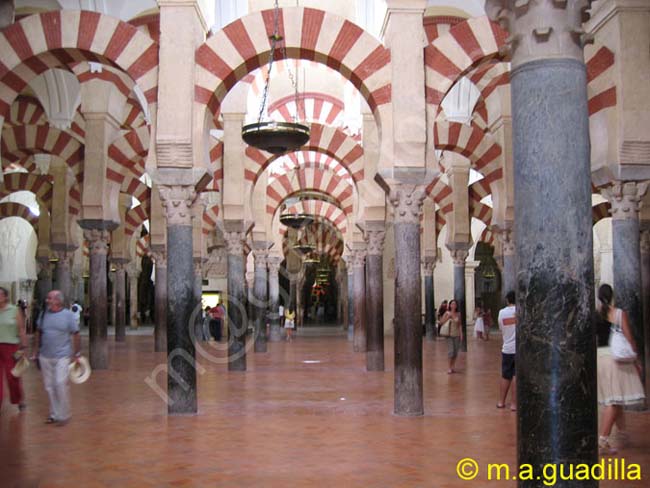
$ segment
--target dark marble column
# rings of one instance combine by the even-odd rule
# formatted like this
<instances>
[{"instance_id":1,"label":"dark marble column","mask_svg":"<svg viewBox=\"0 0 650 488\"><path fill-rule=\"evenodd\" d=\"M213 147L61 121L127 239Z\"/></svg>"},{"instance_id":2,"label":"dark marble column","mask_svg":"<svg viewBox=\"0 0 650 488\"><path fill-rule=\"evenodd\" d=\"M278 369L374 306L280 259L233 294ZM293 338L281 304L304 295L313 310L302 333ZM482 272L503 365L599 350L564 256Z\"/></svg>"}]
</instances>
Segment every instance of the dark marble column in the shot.
<instances>
[{"instance_id":1,"label":"dark marble column","mask_svg":"<svg viewBox=\"0 0 650 488\"><path fill-rule=\"evenodd\" d=\"M84 224L84 238L88 241L90 254L89 298L90 304L89 345L90 366L94 369L107 369L109 365L108 357L107 328L108 302L107 297L107 262L108 246L110 238L110 230L106 228L101 228L103 224L99 222L93 229L93 223Z\"/></svg>"},{"instance_id":2,"label":"dark marble column","mask_svg":"<svg viewBox=\"0 0 650 488\"><path fill-rule=\"evenodd\" d=\"M115 305L116 309L115 332L115 338L116 342L124 342L126 335L126 272L125 267L126 263L122 261L113 261L113 265L116 267L114 284L115 288L115 297L116 301Z\"/></svg>"},{"instance_id":3,"label":"dark marble column","mask_svg":"<svg viewBox=\"0 0 650 488\"><path fill-rule=\"evenodd\" d=\"M367 229L366 234L367 249L366 266L366 323L367 343L366 366L367 371L384 371L384 321L383 298L383 257L385 230L374 230Z\"/></svg>"},{"instance_id":4,"label":"dark marble column","mask_svg":"<svg viewBox=\"0 0 650 488\"><path fill-rule=\"evenodd\" d=\"M347 317L348 327L347 326L348 334L348 340L353 342L354 334L354 274L351 262L351 257L347 257L347 275L348 313Z\"/></svg>"},{"instance_id":5,"label":"dark marble column","mask_svg":"<svg viewBox=\"0 0 650 488\"><path fill-rule=\"evenodd\" d=\"M246 338L247 322L246 317L245 266L243 250L245 236L243 232L233 231L224 233L224 238L226 243L228 267L226 307L228 316L228 352L229 356L228 371L246 371Z\"/></svg>"},{"instance_id":6,"label":"dark marble column","mask_svg":"<svg viewBox=\"0 0 650 488\"><path fill-rule=\"evenodd\" d=\"M192 206L196 198L194 187L189 185L160 185L159 190L162 204L165 210L167 225L167 351L168 373L167 377L168 415L197 413L197 395L195 349L190 330L194 301L194 272L193 253Z\"/></svg>"},{"instance_id":7,"label":"dark marble column","mask_svg":"<svg viewBox=\"0 0 650 488\"><path fill-rule=\"evenodd\" d=\"M650 363L650 229L644 229L641 233L640 245L641 257L642 293L643 317L645 348L644 346L645 358L645 364L647 368ZM645 374L645 385L646 399L650 393L650 374Z\"/></svg>"},{"instance_id":8,"label":"dark marble column","mask_svg":"<svg viewBox=\"0 0 650 488\"><path fill-rule=\"evenodd\" d=\"M204 258L193 258L194 272L193 297L192 326L193 327L192 332L195 342L201 340L202 336L202 312L201 314L203 283L203 266Z\"/></svg>"},{"instance_id":9,"label":"dark marble column","mask_svg":"<svg viewBox=\"0 0 650 488\"><path fill-rule=\"evenodd\" d=\"M127 270L127 274L130 286L129 287L129 313L128 322L131 329L136 329L139 327L138 304L138 279L139 271L135 262L131 262L128 266Z\"/></svg>"},{"instance_id":10,"label":"dark marble column","mask_svg":"<svg viewBox=\"0 0 650 488\"><path fill-rule=\"evenodd\" d=\"M640 231L639 212L641 200L647 189L648 183L624 182L615 182L613 186L602 190L603 195L611 203L614 289L616 305L627 312L629 323L636 342L639 359L645 364L645 345L642 294L642 268L640 242Z\"/></svg>"},{"instance_id":11,"label":"dark marble column","mask_svg":"<svg viewBox=\"0 0 650 488\"><path fill-rule=\"evenodd\" d=\"M279 295L280 291L279 280L279 271L282 259L278 256L272 256L268 258L268 273L269 281L268 285L269 291L270 330L269 342L280 342L282 339L282 333L280 325L279 306Z\"/></svg>"},{"instance_id":12,"label":"dark marble column","mask_svg":"<svg viewBox=\"0 0 650 488\"><path fill-rule=\"evenodd\" d=\"M74 254L74 250L55 250L54 253L58 260L56 263L55 273L56 279L56 286L63 294L65 299L64 301L67 307L71 304L72 300L72 274L71 276L72 261Z\"/></svg>"},{"instance_id":13,"label":"dark marble column","mask_svg":"<svg viewBox=\"0 0 650 488\"><path fill-rule=\"evenodd\" d=\"M254 250L254 282L253 286L254 326L255 335L254 344L254 352L259 353L267 352L266 321L266 316L268 300L267 276L268 250Z\"/></svg>"},{"instance_id":14,"label":"dark marble column","mask_svg":"<svg viewBox=\"0 0 650 488\"><path fill-rule=\"evenodd\" d=\"M511 83L514 173L514 233L516 253L517 333L518 463L530 465L535 472L541 472L547 463L569 465L597 463L596 343L592 320L594 301L590 150L586 74L583 49L580 44L581 9L588 2L560 2L538 1L512 11L510 28L512 55ZM518 480L519 487L543 486L540 480ZM596 487L598 481L580 481L580 487ZM559 482L556 486L576 486L576 481Z\"/></svg>"},{"instance_id":15,"label":"dark marble column","mask_svg":"<svg viewBox=\"0 0 650 488\"><path fill-rule=\"evenodd\" d=\"M436 325L436 311L434 291L434 280L433 275L435 267L435 257L425 257L423 261L423 268L425 296L425 321L426 339L432 342L437 334Z\"/></svg>"},{"instance_id":16,"label":"dark marble column","mask_svg":"<svg viewBox=\"0 0 650 488\"><path fill-rule=\"evenodd\" d=\"M52 268L48 257L38 257L37 260L38 274L38 278L36 287L37 291L37 295L39 302L39 306L43 304L48 292L52 290Z\"/></svg>"},{"instance_id":17,"label":"dark marble column","mask_svg":"<svg viewBox=\"0 0 650 488\"><path fill-rule=\"evenodd\" d=\"M454 298L458 303L461 320L461 325L463 337L461 345L461 350L467 352L467 333L466 329L467 323L466 311L465 266L465 262L468 255L468 251L464 249L455 249L450 251L452 257L454 268Z\"/></svg>"},{"instance_id":18,"label":"dark marble column","mask_svg":"<svg viewBox=\"0 0 650 488\"><path fill-rule=\"evenodd\" d=\"M414 416L423 415L422 339L421 320L420 233L420 217L422 213L422 204L426 194L424 186L397 184L390 188L389 201L394 208L395 264L395 351L395 399L395 415Z\"/></svg>"},{"instance_id":19,"label":"dark marble column","mask_svg":"<svg viewBox=\"0 0 650 488\"><path fill-rule=\"evenodd\" d=\"M167 252L161 250L152 252L155 263L154 304L155 311L154 336L154 352L167 352Z\"/></svg>"},{"instance_id":20,"label":"dark marble column","mask_svg":"<svg viewBox=\"0 0 650 488\"><path fill-rule=\"evenodd\" d=\"M352 251L352 263L354 287L354 299L353 303L354 311L353 348L353 352L366 352L367 348L366 323L366 301L365 268L366 249L356 249Z\"/></svg>"}]
</instances>

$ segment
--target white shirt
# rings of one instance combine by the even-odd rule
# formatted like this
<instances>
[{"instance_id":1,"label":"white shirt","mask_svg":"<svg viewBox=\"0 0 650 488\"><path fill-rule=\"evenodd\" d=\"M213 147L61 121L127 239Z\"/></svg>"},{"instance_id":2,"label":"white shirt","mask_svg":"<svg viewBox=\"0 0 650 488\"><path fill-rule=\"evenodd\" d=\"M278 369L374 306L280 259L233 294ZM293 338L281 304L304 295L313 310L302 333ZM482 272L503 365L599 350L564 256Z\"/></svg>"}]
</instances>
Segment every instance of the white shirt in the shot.
<instances>
[{"instance_id":1,"label":"white shirt","mask_svg":"<svg viewBox=\"0 0 650 488\"><path fill-rule=\"evenodd\" d=\"M71 308L71 310L74 315L74 317L76 321L77 326L81 325L80 324L81 312L83 311L82 307L78 304L73 304Z\"/></svg>"},{"instance_id":2,"label":"white shirt","mask_svg":"<svg viewBox=\"0 0 650 488\"><path fill-rule=\"evenodd\" d=\"M279 316L282 317L284 316L284 307L281 305L280 304L278 311Z\"/></svg>"},{"instance_id":3,"label":"white shirt","mask_svg":"<svg viewBox=\"0 0 650 488\"><path fill-rule=\"evenodd\" d=\"M498 320L499 327L502 333L503 341L502 353L507 354L516 354L516 309L515 305L510 305L500 310Z\"/></svg>"}]
</instances>

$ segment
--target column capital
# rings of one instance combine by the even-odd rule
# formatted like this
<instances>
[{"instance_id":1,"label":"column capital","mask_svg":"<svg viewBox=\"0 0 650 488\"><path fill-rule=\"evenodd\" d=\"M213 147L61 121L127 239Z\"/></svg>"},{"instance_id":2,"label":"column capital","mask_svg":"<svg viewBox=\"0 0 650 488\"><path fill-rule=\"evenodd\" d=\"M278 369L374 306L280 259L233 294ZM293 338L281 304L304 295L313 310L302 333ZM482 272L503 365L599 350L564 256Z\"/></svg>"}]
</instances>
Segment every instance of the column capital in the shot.
<instances>
[{"instance_id":1,"label":"column capital","mask_svg":"<svg viewBox=\"0 0 650 488\"><path fill-rule=\"evenodd\" d=\"M367 244L367 255L378 256L382 256L384 249L385 234L385 230L371 229L373 230L366 230L365 236L365 240Z\"/></svg>"},{"instance_id":2,"label":"column capital","mask_svg":"<svg viewBox=\"0 0 650 488\"><path fill-rule=\"evenodd\" d=\"M101 255L108 256L108 245L110 241L110 231L103 229L84 229L83 231L84 239L88 241L90 255Z\"/></svg>"},{"instance_id":3,"label":"column capital","mask_svg":"<svg viewBox=\"0 0 650 488\"><path fill-rule=\"evenodd\" d=\"M436 264L436 258L434 257L428 256L426 257L425 257L421 260L423 269L423 275L426 277L432 277L433 275Z\"/></svg>"},{"instance_id":4,"label":"column capital","mask_svg":"<svg viewBox=\"0 0 650 488\"><path fill-rule=\"evenodd\" d=\"M158 185L162 205L164 209L168 225L176 225L191 226L193 217L192 208L197 196L195 187L190 185Z\"/></svg>"},{"instance_id":5,"label":"column capital","mask_svg":"<svg viewBox=\"0 0 650 488\"><path fill-rule=\"evenodd\" d=\"M362 267L365 265L365 260L367 253L367 249L356 249L351 251L350 255L351 261L351 268Z\"/></svg>"},{"instance_id":6,"label":"column capital","mask_svg":"<svg viewBox=\"0 0 650 488\"><path fill-rule=\"evenodd\" d=\"M422 213L423 202L426 195L426 189L423 185L400 184L395 184L390 187L388 198L389 201L394 208L394 223L404 223L419 224Z\"/></svg>"},{"instance_id":7,"label":"column capital","mask_svg":"<svg viewBox=\"0 0 650 488\"><path fill-rule=\"evenodd\" d=\"M647 255L650 254L650 229L646 229L648 230L642 230L640 233L640 246L641 254Z\"/></svg>"},{"instance_id":8,"label":"column capital","mask_svg":"<svg viewBox=\"0 0 650 488\"><path fill-rule=\"evenodd\" d=\"M71 267L71 261L74 256L74 250L53 250L53 253L58 260L57 266L64 266Z\"/></svg>"},{"instance_id":9,"label":"column capital","mask_svg":"<svg viewBox=\"0 0 650 488\"><path fill-rule=\"evenodd\" d=\"M515 252L514 231L510 228L504 228L500 229L495 229L494 232L501 246L502 256L514 256Z\"/></svg>"},{"instance_id":10,"label":"column capital","mask_svg":"<svg viewBox=\"0 0 650 488\"><path fill-rule=\"evenodd\" d=\"M276 278L278 275L282 260L281 256L269 256L267 259L268 270L271 278Z\"/></svg>"},{"instance_id":11,"label":"column capital","mask_svg":"<svg viewBox=\"0 0 650 488\"><path fill-rule=\"evenodd\" d=\"M253 252L254 260L254 269L261 268L266 269L268 265L269 259L269 250L255 249L251 252Z\"/></svg>"},{"instance_id":12,"label":"column capital","mask_svg":"<svg viewBox=\"0 0 650 488\"><path fill-rule=\"evenodd\" d=\"M156 267L166 267L167 265L167 256L166 251L162 250L157 250L159 251L152 251L151 253L151 257L152 255Z\"/></svg>"},{"instance_id":13,"label":"column capital","mask_svg":"<svg viewBox=\"0 0 650 488\"><path fill-rule=\"evenodd\" d=\"M468 249L454 249L450 251L454 266L464 266L469 253Z\"/></svg>"},{"instance_id":14,"label":"column capital","mask_svg":"<svg viewBox=\"0 0 650 488\"><path fill-rule=\"evenodd\" d=\"M564 0L486 0L486 11L489 17L510 33L502 50L501 55L511 54L513 68L532 61L569 58L583 62L583 46L593 41L593 37L585 32L582 26L583 16L589 4L588 0L577 0L568 2Z\"/></svg>"},{"instance_id":15,"label":"column capital","mask_svg":"<svg viewBox=\"0 0 650 488\"><path fill-rule=\"evenodd\" d=\"M647 190L649 182L646 181L642 182L624 182L616 181L612 186L601 189L602 196L607 199L611 206L610 212L613 220L638 219L642 198L645 194Z\"/></svg>"},{"instance_id":16,"label":"column capital","mask_svg":"<svg viewBox=\"0 0 650 488\"><path fill-rule=\"evenodd\" d=\"M245 232L235 231L225 231L223 234L226 245L227 250L227 254L232 255L243 256L244 252L245 236Z\"/></svg>"}]
</instances>

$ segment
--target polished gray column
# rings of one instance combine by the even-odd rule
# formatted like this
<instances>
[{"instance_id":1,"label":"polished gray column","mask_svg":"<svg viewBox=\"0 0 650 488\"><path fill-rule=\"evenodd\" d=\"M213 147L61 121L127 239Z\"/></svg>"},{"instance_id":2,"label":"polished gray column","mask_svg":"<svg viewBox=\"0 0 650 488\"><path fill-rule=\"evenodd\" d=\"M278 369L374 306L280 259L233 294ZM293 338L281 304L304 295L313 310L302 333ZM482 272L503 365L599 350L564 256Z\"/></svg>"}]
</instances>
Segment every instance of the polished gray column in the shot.
<instances>
[{"instance_id":1,"label":"polished gray column","mask_svg":"<svg viewBox=\"0 0 650 488\"><path fill-rule=\"evenodd\" d=\"M639 211L642 197L646 193L648 184L631 182L615 182L614 185L601 191L603 195L611 203L614 292L616 300L616 305L627 312L629 323L636 342L639 360L645 365L645 342L642 295L642 268L640 242L640 232Z\"/></svg>"},{"instance_id":2,"label":"polished gray column","mask_svg":"<svg viewBox=\"0 0 650 488\"><path fill-rule=\"evenodd\" d=\"M383 257L385 230L373 230L367 229L366 234L367 249L366 266L366 332L367 342L366 365L367 371L384 371L384 321L383 298Z\"/></svg>"},{"instance_id":3,"label":"polished gray column","mask_svg":"<svg viewBox=\"0 0 650 488\"><path fill-rule=\"evenodd\" d=\"M354 272L351 263L351 257L347 257L347 285L348 307L348 314L347 319L348 325L347 329L348 333L348 340L353 342L354 334Z\"/></svg>"},{"instance_id":4,"label":"polished gray column","mask_svg":"<svg viewBox=\"0 0 650 488\"><path fill-rule=\"evenodd\" d=\"M161 202L165 210L167 225L167 352L168 373L167 377L168 415L187 414L197 413L197 393L195 348L190 331L191 321L194 304L194 288L195 284L193 254L192 206L196 199L195 187L188 185L177 186L159 185Z\"/></svg>"},{"instance_id":5,"label":"polished gray column","mask_svg":"<svg viewBox=\"0 0 650 488\"><path fill-rule=\"evenodd\" d=\"M650 363L650 229L644 229L641 233L640 245L641 257L642 293L643 317L645 348L644 346L645 358L645 364L647 368ZM650 374L645 373L645 385L646 398L650 393Z\"/></svg>"},{"instance_id":6,"label":"polished gray column","mask_svg":"<svg viewBox=\"0 0 650 488\"><path fill-rule=\"evenodd\" d=\"M458 303L461 320L461 326L463 337L461 344L461 350L465 352L467 351L467 323L466 310L465 265L466 259L468 255L468 251L464 249L457 249L450 251L452 257L454 269L454 298Z\"/></svg>"},{"instance_id":7,"label":"polished gray column","mask_svg":"<svg viewBox=\"0 0 650 488\"><path fill-rule=\"evenodd\" d=\"M268 300L268 290L267 286L268 280L267 273L268 255L268 251L264 250L254 250L254 275L253 296L254 300L253 304L254 308L254 352L259 353L267 352L266 321L266 316Z\"/></svg>"},{"instance_id":8,"label":"polished gray column","mask_svg":"<svg viewBox=\"0 0 650 488\"><path fill-rule=\"evenodd\" d=\"M541 472L547 464L577 465L581 463L592 464L597 462L597 429L596 346L592 318L594 305L591 174L586 72L583 49L580 44L581 10L588 2L561 2L545 0L526 4L512 12L510 28L512 55L511 83L514 175L514 229L517 266L517 331L518 463L530 465L535 472ZM519 487L542 487L540 480L518 480ZM596 487L598 481L580 481L580 487ZM557 486L576 486L576 481L558 481Z\"/></svg>"},{"instance_id":9,"label":"polished gray column","mask_svg":"<svg viewBox=\"0 0 650 488\"><path fill-rule=\"evenodd\" d=\"M353 303L354 311L353 348L353 352L366 352L367 347L366 324L366 296L365 273L365 267L366 249L356 249L352 251L352 264L354 287L354 299Z\"/></svg>"},{"instance_id":10,"label":"polished gray column","mask_svg":"<svg viewBox=\"0 0 650 488\"><path fill-rule=\"evenodd\" d=\"M421 321L420 230L420 219L422 212L422 203L425 197L425 188L421 186L398 184L390 188L389 200L394 208L395 261L395 348L394 398L396 415L414 416L423 414L422 338Z\"/></svg>"},{"instance_id":11,"label":"polished gray column","mask_svg":"<svg viewBox=\"0 0 650 488\"><path fill-rule=\"evenodd\" d=\"M52 269L50 261L48 257L37 257L38 278L36 288L40 307L45 300L47 294L52 288Z\"/></svg>"},{"instance_id":12,"label":"polished gray column","mask_svg":"<svg viewBox=\"0 0 650 488\"><path fill-rule=\"evenodd\" d=\"M281 263L281 258L278 256L272 256L268 258L269 296L270 326L270 331L269 342L278 342L282 340L281 322L281 318L279 315L279 296L280 292L279 279L279 271Z\"/></svg>"},{"instance_id":13,"label":"polished gray column","mask_svg":"<svg viewBox=\"0 0 650 488\"><path fill-rule=\"evenodd\" d=\"M74 254L74 250L69 250L55 250L54 253L58 260L57 259L55 270L56 286L64 295L66 307L72 303L72 274L71 276L72 261Z\"/></svg>"},{"instance_id":14,"label":"polished gray column","mask_svg":"<svg viewBox=\"0 0 650 488\"><path fill-rule=\"evenodd\" d=\"M126 272L125 267L126 263L122 261L114 261L113 264L116 267L114 284L115 290L115 308L116 312L115 317L115 338L116 342L124 342L126 337Z\"/></svg>"},{"instance_id":15,"label":"polished gray column","mask_svg":"<svg viewBox=\"0 0 650 488\"><path fill-rule=\"evenodd\" d=\"M94 369L107 369L109 365L108 355L107 332L108 305L107 300L107 262L108 246L110 239L110 229L108 224L88 222L84 224L84 238L88 241L90 254L89 298L90 304L89 345L90 366Z\"/></svg>"},{"instance_id":16,"label":"polished gray column","mask_svg":"<svg viewBox=\"0 0 650 488\"><path fill-rule=\"evenodd\" d=\"M246 337L247 323L246 316L245 267L243 249L245 236L243 232L232 231L234 232L224 232L224 238L226 243L228 268L226 305L228 317L228 353L229 357L228 366L228 371L246 371Z\"/></svg>"},{"instance_id":17,"label":"polished gray column","mask_svg":"<svg viewBox=\"0 0 650 488\"><path fill-rule=\"evenodd\" d=\"M425 323L426 339L432 342L437 334L436 325L436 311L434 291L434 280L433 275L435 267L435 257L426 257L423 261L423 268L425 296Z\"/></svg>"},{"instance_id":18,"label":"polished gray column","mask_svg":"<svg viewBox=\"0 0 650 488\"><path fill-rule=\"evenodd\" d=\"M154 336L154 352L167 352L167 253L161 250L152 252L155 263L154 304L155 311Z\"/></svg>"}]
</instances>

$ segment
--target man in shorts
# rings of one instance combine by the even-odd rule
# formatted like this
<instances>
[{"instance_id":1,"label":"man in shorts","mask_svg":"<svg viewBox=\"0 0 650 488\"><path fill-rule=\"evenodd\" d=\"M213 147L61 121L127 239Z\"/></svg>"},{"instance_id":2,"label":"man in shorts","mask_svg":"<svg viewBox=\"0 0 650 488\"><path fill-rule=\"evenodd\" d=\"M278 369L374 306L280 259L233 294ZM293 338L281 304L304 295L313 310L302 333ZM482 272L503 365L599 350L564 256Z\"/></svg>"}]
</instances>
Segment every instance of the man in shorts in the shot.
<instances>
[{"instance_id":1,"label":"man in shorts","mask_svg":"<svg viewBox=\"0 0 650 488\"><path fill-rule=\"evenodd\" d=\"M506 296L507 306L500 310L498 318L499 327L502 333L503 340L502 353L502 376L500 384L500 398L496 408L504 408L507 396L509 390L511 390L511 402L510 407L512 411L516 411L517 407L516 392L515 364L516 344L516 318L515 295L515 291L509 291Z\"/></svg>"}]
</instances>

